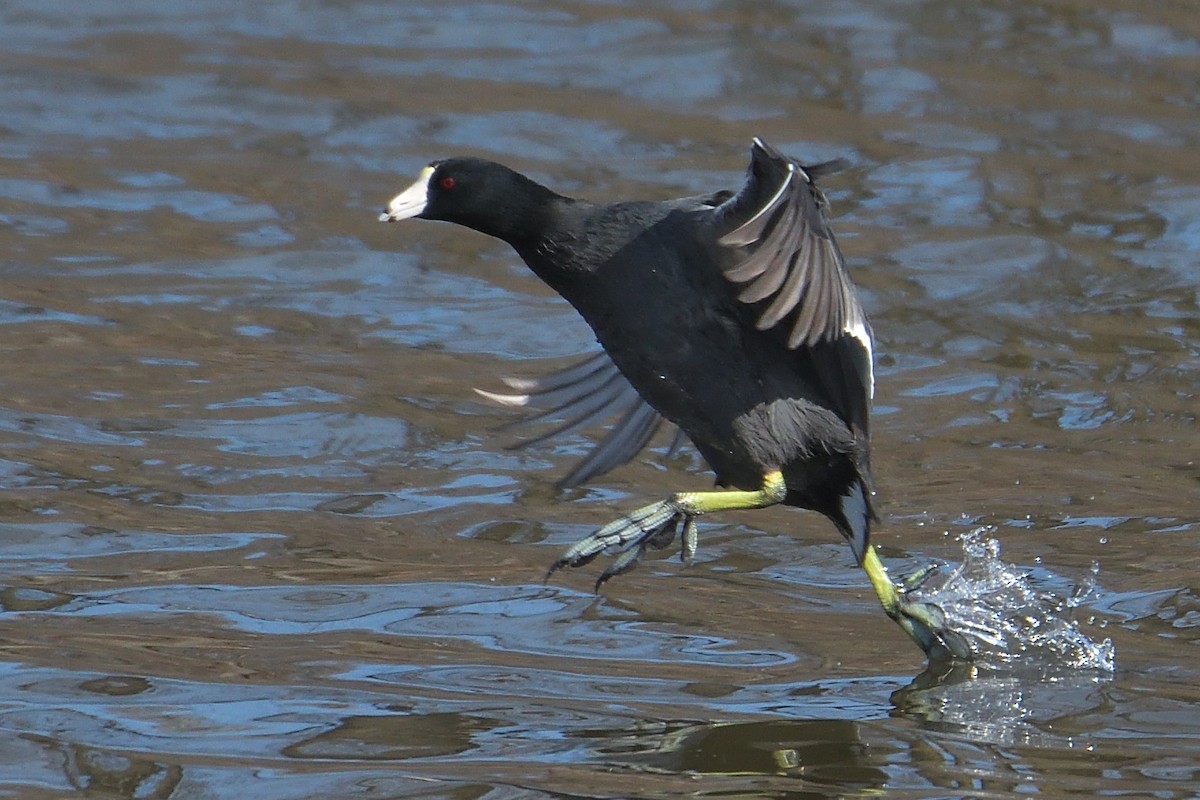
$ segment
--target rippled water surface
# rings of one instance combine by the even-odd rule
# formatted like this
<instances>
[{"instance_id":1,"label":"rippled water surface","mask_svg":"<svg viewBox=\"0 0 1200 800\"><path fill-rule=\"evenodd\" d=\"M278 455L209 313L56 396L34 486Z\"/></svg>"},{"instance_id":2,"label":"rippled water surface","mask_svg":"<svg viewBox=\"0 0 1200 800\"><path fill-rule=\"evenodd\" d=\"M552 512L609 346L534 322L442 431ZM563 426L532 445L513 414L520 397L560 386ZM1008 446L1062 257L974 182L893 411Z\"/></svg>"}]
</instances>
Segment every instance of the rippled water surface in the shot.
<instances>
[{"instance_id":1,"label":"rippled water surface","mask_svg":"<svg viewBox=\"0 0 1200 800\"><path fill-rule=\"evenodd\" d=\"M0 6L0 796L21 798L638 797L1193 797L1200 793L1200 600L1195 583L1200 539L1200 125L1200 21L1191 2L565 2L16 2ZM541 579L558 550L621 511L710 480L688 452L667 461L654 452L573 493L552 488L590 441L586 435L512 451L511 415L471 393L593 348L588 330L499 243L451 225L378 225L378 207L432 158L462 152L500 159L568 193L599 199L667 197L737 184L754 134L807 161L845 155L854 167L825 181L841 239L878 334L875 454L883 520L875 539L897 570L964 558L958 535L987 524L1009 565L1058 598L1085 636L1114 641L1117 670L933 668L884 616L831 525L814 515L782 508L706 520L693 567L663 556L591 593L597 567Z\"/></svg>"}]
</instances>

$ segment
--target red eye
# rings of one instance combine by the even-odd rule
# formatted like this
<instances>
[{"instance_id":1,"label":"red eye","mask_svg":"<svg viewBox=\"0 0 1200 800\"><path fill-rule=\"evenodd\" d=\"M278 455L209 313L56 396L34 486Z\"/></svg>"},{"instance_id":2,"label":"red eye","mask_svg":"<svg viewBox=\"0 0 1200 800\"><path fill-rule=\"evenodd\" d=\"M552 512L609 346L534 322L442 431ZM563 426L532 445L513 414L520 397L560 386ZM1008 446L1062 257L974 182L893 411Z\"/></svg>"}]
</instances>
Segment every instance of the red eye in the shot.
<instances>
[{"instance_id":1,"label":"red eye","mask_svg":"<svg viewBox=\"0 0 1200 800\"><path fill-rule=\"evenodd\" d=\"M440 179L440 186L444 189L448 190L455 188L456 182L454 178L450 176L446 176Z\"/></svg>"}]
</instances>

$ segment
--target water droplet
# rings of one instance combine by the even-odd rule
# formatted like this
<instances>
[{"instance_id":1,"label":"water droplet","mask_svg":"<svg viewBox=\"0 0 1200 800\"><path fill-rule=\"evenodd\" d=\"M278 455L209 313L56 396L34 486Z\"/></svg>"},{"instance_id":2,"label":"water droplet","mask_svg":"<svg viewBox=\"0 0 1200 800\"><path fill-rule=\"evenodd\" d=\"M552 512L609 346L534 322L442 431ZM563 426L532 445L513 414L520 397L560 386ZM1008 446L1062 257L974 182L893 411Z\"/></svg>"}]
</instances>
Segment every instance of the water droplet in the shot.
<instances>
[{"instance_id":1,"label":"water droplet","mask_svg":"<svg viewBox=\"0 0 1200 800\"><path fill-rule=\"evenodd\" d=\"M937 604L945 614L948 626L968 639L979 663L990 664L1010 663L1020 659L1023 664L1042 667L1112 671L1116 651L1109 639L1096 644L1062 613L1077 607L1095 590L1094 578L1087 579L1066 599L1036 588L1027 571L1011 567L1000 559L1000 542L990 535L996 528L984 527L959 536L965 558L957 568L940 571L941 578L924 584L916 594L916 599Z\"/></svg>"}]
</instances>

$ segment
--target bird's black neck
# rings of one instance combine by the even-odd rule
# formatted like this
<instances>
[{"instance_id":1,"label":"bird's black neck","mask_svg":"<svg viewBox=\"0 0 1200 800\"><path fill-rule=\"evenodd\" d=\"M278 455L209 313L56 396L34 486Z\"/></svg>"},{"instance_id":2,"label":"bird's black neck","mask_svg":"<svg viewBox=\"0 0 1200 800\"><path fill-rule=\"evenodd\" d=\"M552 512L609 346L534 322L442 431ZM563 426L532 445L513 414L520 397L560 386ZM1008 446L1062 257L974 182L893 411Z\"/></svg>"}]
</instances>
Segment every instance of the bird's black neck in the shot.
<instances>
[{"instance_id":1,"label":"bird's black neck","mask_svg":"<svg viewBox=\"0 0 1200 800\"><path fill-rule=\"evenodd\" d=\"M502 209L500 214L484 214L461 221L469 227L507 242L520 252L534 248L548 230L553 230L563 207L573 202L515 171L504 195L492 198L497 208Z\"/></svg>"}]
</instances>

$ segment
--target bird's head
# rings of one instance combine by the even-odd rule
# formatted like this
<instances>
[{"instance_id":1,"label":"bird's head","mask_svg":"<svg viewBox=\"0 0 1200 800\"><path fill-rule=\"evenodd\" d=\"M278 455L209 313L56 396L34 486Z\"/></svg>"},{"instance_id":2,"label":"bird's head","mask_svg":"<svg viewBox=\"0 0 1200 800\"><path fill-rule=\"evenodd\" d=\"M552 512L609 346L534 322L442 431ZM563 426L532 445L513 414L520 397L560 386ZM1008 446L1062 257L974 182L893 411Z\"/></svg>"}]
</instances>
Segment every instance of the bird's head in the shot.
<instances>
[{"instance_id":1,"label":"bird's head","mask_svg":"<svg viewBox=\"0 0 1200 800\"><path fill-rule=\"evenodd\" d=\"M476 158L457 157L433 162L423 169L414 183L391 199L379 217L380 221L393 222L414 218L453 222L511 242L537 216L537 212L556 195L530 179L498 163Z\"/></svg>"}]
</instances>

